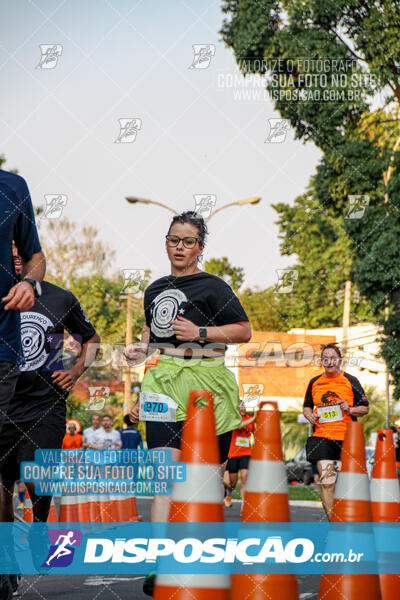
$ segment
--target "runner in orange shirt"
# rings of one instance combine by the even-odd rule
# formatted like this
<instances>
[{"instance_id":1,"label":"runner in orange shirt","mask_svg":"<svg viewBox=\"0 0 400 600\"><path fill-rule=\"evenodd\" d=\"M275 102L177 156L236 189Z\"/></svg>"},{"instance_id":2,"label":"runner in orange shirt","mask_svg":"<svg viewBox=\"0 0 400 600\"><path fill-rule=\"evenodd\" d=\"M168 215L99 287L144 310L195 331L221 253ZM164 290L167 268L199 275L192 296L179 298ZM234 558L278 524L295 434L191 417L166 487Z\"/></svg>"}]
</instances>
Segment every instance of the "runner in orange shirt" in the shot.
<instances>
[{"instance_id":1,"label":"runner in orange shirt","mask_svg":"<svg viewBox=\"0 0 400 600\"><path fill-rule=\"evenodd\" d=\"M317 463L318 471L320 476L321 498L328 520L331 515L336 477L341 468L340 454L348 423L369 412L369 404L362 386L357 378L341 370L342 357L340 350L337 345L332 343L322 347L321 360L325 372L311 379L307 389L303 406L303 414L314 427L314 433L307 441L306 451L308 462Z\"/></svg>"},{"instance_id":2,"label":"runner in orange shirt","mask_svg":"<svg viewBox=\"0 0 400 600\"><path fill-rule=\"evenodd\" d=\"M256 416L246 418L246 409L243 402L240 406L239 411L242 417L242 422L241 427L233 431L228 456L228 460L226 470L229 474L229 482L226 486L225 495L224 499L226 507L230 507L232 495L238 480L238 474L240 471L242 506L244 495L245 485L247 480L248 468L251 452L251 435L254 431L254 423Z\"/></svg>"},{"instance_id":3,"label":"runner in orange shirt","mask_svg":"<svg viewBox=\"0 0 400 600\"><path fill-rule=\"evenodd\" d=\"M74 423L69 423L67 426L67 434L64 436L62 444L62 449L69 449L69 450L82 448L82 436L78 434L77 435L76 426Z\"/></svg>"}]
</instances>

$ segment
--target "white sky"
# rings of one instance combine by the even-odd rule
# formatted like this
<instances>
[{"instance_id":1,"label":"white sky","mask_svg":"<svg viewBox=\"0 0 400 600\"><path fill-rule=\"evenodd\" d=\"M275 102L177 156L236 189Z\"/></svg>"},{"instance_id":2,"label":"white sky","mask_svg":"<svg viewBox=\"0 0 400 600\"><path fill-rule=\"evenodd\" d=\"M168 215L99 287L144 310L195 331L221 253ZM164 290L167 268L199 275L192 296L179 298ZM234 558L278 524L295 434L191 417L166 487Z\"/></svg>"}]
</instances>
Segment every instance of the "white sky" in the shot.
<instances>
[{"instance_id":1,"label":"white sky","mask_svg":"<svg viewBox=\"0 0 400 600\"><path fill-rule=\"evenodd\" d=\"M154 206L130 205L124 200L126 195L136 195L168 204L177 211L194 209L194 194L216 194L217 206L251 196L262 196L262 202L256 206L234 207L223 211L210 221L210 234L205 258L227 255L234 265L245 267L245 284L263 287L277 282L276 270L292 264L295 259L280 257L276 214L269 204L279 202L291 202L304 191L319 158L319 152L311 143L305 146L289 131L284 143L264 143L269 131L268 119L279 117L256 84L245 87L254 97L238 98L241 89L235 64L232 51L224 46L218 33L222 23L221 3L201 0L169 1L35 1L15 0L4 5L2 11L2 39L0 43L0 69L3 86L0 120L1 152L7 156L6 168L17 168L28 182L34 205L45 204L44 194L67 194L68 202L64 212L71 220L83 220L98 227L101 236L118 252L114 268L151 269L154 278L170 272L164 249L164 237L170 221L170 212ZM118 119L127 117L142 119L142 127L133 143L115 144L119 129ZM60 44L64 48L55 69L36 69L40 56L39 44ZM193 59L193 44L214 44L217 49L208 69L188 69Z\"/></svg>"}]
</instances>

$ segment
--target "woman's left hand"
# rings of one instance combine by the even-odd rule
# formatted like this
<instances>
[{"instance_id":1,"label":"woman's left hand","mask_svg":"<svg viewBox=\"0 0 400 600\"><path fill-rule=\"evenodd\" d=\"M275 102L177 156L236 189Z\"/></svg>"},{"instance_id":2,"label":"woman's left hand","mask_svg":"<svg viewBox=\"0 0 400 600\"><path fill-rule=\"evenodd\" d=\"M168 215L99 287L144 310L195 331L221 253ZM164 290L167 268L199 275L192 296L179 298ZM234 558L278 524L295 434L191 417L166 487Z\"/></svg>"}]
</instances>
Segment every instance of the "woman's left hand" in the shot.
<instances>
[{"instance_id":1,"label":"woman's left hand","mask_svg":"<svg viewBox=\"0 0 400 600\"><path fill-rule=\"evenodd\" d=\"M177 339L184 341L195 341L199 340L199 326L194 324L194 323L178 314L177 320L171 321L172 326Z\"/></svg>"}]
</instances>

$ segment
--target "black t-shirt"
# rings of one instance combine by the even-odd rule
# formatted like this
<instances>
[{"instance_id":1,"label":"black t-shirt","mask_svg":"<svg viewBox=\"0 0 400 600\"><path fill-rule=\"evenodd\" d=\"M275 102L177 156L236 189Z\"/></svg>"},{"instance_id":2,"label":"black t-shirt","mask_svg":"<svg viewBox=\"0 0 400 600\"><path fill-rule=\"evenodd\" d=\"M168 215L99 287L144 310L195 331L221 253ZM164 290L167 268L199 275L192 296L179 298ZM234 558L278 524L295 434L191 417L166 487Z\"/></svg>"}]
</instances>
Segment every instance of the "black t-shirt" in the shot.
<instances>
[{"instance_id":1,"label":"black t-shirt","mask_svg":"<svg viewBox=\"0 0 400 600\"><path fill-rule=\"evenodd\" d=\"M77 298L71 292L45 281L42 284L42 295L36 299L33 307L28 311L21 313L21 336L25 359L25 363L21 366L14 396L10 403L7 415L9 420L14 423L34 420L47 413L55 414L65 417L66 408L65 401L69 393L62 390L57 385L52 383L51 375L54 371L71 369L74 361L73 353L66 354L64 347L64 336L65 330L73 336L80 344L84 344L95 334L95 330L85 314Z\"/></svg>"},{"instance_id":2,"label":"black t-shirt","mask_svg":"<svg viewBox=\"0 0 400 600\"><path fill-rule=\"evenodd\" d=\"M22 348L19 334L20 322L20 312L16 310L4 310L4 303L1 299L8 294L11 287L17 282L12 251L12 243L14 239L20 255L25 261L29 261L34 254L38 253L41 249L35 222L35 216L27 184L21 176L0 169L0 360L20 364L22 360Z\"/></svg>"},{"instance_id":3,"label":"black t-shirt","mask_svg":"<svg viewBox=\"0 0 400 600\"><path fill-rule=\"evenodd\" d=\"M150 343L158 346L164 344L175 347L188 343L181 340L177 340L172 327L169 323L181 315L201 327L207 327L220 326L249 320L240 302L228 284L218 276L204 272L200 272L195 274L178 277L170 275L160 278L147 287L144 296L144 306L146 323L150 329ZM225 348L224 344L214 344L215 349L219 346Z\"/></svg>"}]
</instances>

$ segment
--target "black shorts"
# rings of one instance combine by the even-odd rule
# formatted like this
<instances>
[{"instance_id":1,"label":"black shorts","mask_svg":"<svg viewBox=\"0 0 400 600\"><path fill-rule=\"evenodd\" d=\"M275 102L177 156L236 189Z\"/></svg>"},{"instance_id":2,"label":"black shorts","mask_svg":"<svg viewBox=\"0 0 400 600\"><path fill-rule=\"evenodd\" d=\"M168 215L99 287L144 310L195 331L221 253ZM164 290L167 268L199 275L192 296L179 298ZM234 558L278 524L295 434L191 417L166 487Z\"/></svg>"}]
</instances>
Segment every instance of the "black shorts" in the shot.
<instances>
[{"instance_id":1,"label":"black shorts","mask_svg":"<svg viewBox=\"0 0 400 600\"><path fill-rule=\"evenodd\" d=\"M0 433L2 428L4 419L10 402L13 397L19 373L19 369L18 365L5 361L0 361Z\"/></svg>"},{"instance_id":2,"label":"black shorts","mask_svg":"<svg viewBox=\"0 0 400 600\"><path fill-rule=\"evenodd\" d=\"M161 448L175 448L180 449L181 445L182 434L184 421L162 423L158 422L146 421L146 439L148 449ZM223 434L217 436L220 455L220 462L223 463L227 460L231 441L232 430Z\"/></svg>"},{"instance_id":3,"label":"black shorts","mask_svg":"<svg viewBox=\"0 0 400 600\"><path fill-rule=\"evenodd\" d=\"M244 469L248 469L249 465L250 456L249 455L247 456L233 457L229 458L227 465L227 469L230 473L234 474L239 472L240 470Z\"/></svg>"},{"instance_id":4,"label":"black shorts","mask_svg":"<svg viewBox=\"0 0 400 600\"><path fill-rule=\"evenodd\" d=\"M312 436L308 438L306 446L306 455L308 462L315 463L321 460L340 460L341 452L343 441L339 440L332 440L321 437Z\"/></svg>"},{"instance_id":5,"label":"black shorts","mask_svg":"<svg viewBox=\"0 0 400 600\"><path fill-rule=\"evenodd\" d=\"M65 419L59 415L49 414L43 417L39 417L32 421L14 424L10 423L5 423L0 438L0 474L4 483L12 483L20 478L20 464L24 461L34 461L34 451L40 449L60 449L66 429L65 424Z\"/></svg>"}]
</instances>

